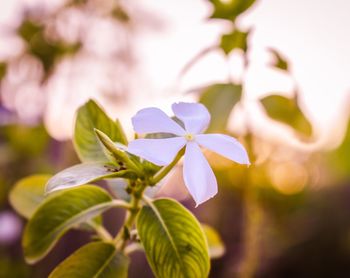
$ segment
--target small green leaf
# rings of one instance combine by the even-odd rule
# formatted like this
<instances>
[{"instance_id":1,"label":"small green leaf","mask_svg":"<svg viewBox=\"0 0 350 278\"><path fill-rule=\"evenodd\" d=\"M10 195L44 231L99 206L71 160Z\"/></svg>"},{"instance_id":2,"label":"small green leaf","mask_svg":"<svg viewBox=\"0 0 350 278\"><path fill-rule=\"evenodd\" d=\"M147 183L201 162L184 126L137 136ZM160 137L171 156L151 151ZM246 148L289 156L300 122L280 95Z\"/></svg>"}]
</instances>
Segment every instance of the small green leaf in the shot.
<instances>
[{"instance_id":1,"label":"small green leaf","mask_svg":"<svg viewBox=\"0 0 350 278\"><path fill-rule=\"evenodd\" d=\"M119 144L112 141L106 134L101 131L97 129L94 129L95 133L96 133L97 137L104 147L105 148L105 152L108 152L108 156L112 156L117 162L124 162L129 159L128 158L127 153L126 155L125 151L127 148L125 145Z\"/></svg>"},{"instance_id":2,"label":"small green leaf","mask_svg":"<svg viewBox=\"0 0 350 278\"><path fill-rule=\"evenodd\" d=\"M97 278L127 278L129 262L129 258L116 250L115 246L109 243L99 242L94 242L83 246L57 266L48 278L65 278L69 277L90 278L92 277Z\"/></svg>"},{"instance_id":3,"label":"small green leaf","mask_svg":"<svg viewBox=\"0 0 350 278\"><path fill-rule=\"evenodd\" d=\"M201 224L203 229L206 236L209 247L209 254L211 259L214 259L222 257L225 253L225 247L220 236L216 230L212 227L208 225L204 224Z\"/></svg>"},{"instance_id":4,"label":"small green leaf","mask_svg":"<svg viewBox=\"0 0 350 278\"><path fill-rule=\"evenodd\" d=\"M78 109L75 126L74 137L74 145L77 153L82 162L95 162L99 161L102 162L108 161L104 153L101 145L94 131L95 128L100 130L109 136L113 142L119 142L122 144L127 145L127 140L119 121L114 121L108 117L104 111L92 100L91 100Z\"/></svg>"},{"instance_id":5,"label":"small green leaf","mask_svg":"<svg viewBox=\"0 0 350 278\"><path fill-rule=\"evenodd\" d=\"M208 87L203 91L200 97L200 102L204 104L208 109L211 115L211 122L209 127L207 131L210 132L221 131L226 129L228 119L235 105L240 101L242 92L242 86L230 83L225 84L215 84Z\"/></svg>"},{"instance_id":6,"label":"small green leaf","mask_svg":"<svg viewBox=\"0 0 350 278\"><path fill-rule=\"evenodd\" d=\"M48 253L59 239L67 230L100 214L114 205L111 196L104 190L96 186L87 185L76 188L59 192L53 197L48 199L41 204L29 221L24 231L22 244L26 261L31 264L37 262Z\"/></svg>"},{"instance_id":7,"label":"small green leaf","mask_svg":"<svg viewBox=\"0 0 350 278\"><path fill-rule=\"evenodd\" d=\"M119 143L116 143L111 140L106 134L101 131L95 128L95 132L102 145L104 146L104 151L107 156L111 158L110 160L115 162L115 164L119 166L121 170L125 170L128 169L137 172L141 172L142 165L141 164L138 160L136 161L132 159L132 155L128 153L127 152L127 148L126 146Z\"/></svg>"},{"instance_id":8,"label":"small green leaf","mask_svg":"<svg viewBox=\"0 0 350 278\"><path fill-rule=\"evenodd\" d=\"M137 221L137 229L149 263L156 277L165 278L170 277L174 278L181 277L191 278L204 277L208 276L210 265L207 243L202 229L196 218L185 208L180 204L174 200L168 199L158 199L143 207L140 212Z\"/></svg>"},{"instance_id":9,"label":"small green leaf","mask_svg":"<svg viewBox=\"0 0 350 278\"><path fill-rule=\"evenodd\" d=\"M209 17L212 18L225 19L233 21L241 14L244 12L254 4L255 0L209 0L213 5L214 9L212 15Z\"/></svg>"},{"instance_id":10,"label":"small green leaf","mask_svg":"<svg viewBox=\"0 0 350 278\"><path fill-rule=\"evenodd\" d=\"M276 50L274 49L269 49L270 52L273 56L274 60L272 64L271 65L276 68L280 69L284 71L289 71L289 68L287 60Z\"/></svg>"},{"instance_id":11,"label":"small green leaf","mask_svg":"<svg viewBox=\"0 0 350 278\"><path fill-rule=\"evenodd\" d=\"M51 176L49 175L34 175L22 179L15 184L9 195L9 200L13 208L22 216L29 219L40 204L41 204L45 197L45 186Z\"/></svg>"},{"instance_id":12,"label":"small green leaf","mask_svg":"<svg viewBox=\"0 0 350 278\"><path fill-rule=\"evenodd\" d=\"M274 120L279 121L288 125L295 129L298 132L306 136L312 136L312 127L310 123L301 110L295 98L288 98L283 96L277 95L270 95L260 100L266 111L269 116Z\"/></svg>"},{"instance_id":13,"label":"small green leaf","mask_svg":"<svg viewBox=\"0 0 350 278\"><path fill-rule=\"evenodd\" d=\"M58 190L65 189L86 184L96 180L100 180L106 178L119 177L123 177L128 175L130 171L126 170L121 170L116 166L100 163L84 163L82 164L78 164L68 168L58 173L51 178L48 182L46 186L46 192L49 193Z\"/></svg>"},{"instance_id":14,"label":"small green leaf","mask_svg":"<svg viewBox=\"0 0 350 278\"><path fill-rule=\"evenodd\" d=\"M248 48L248 44L247 39L249 34L249 30L248 32L243 32L237 29L236 29L230 33L222 35L220 45L221 49L225 52L226 55L230 54L231 52L232 51L236 49L240 49L244 52L246 52Z\"/></svg>"}]
</instances>

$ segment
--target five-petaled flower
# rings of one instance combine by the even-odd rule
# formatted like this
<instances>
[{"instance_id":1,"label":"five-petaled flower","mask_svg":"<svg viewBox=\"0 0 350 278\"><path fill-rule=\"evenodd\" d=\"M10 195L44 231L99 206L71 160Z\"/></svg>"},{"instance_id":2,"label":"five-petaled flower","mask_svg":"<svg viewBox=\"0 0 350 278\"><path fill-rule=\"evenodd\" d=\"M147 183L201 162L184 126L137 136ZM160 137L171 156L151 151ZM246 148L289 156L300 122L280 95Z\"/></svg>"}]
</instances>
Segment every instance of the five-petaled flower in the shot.
<instances>
[{"instance_id":1,"label":"five-petaled flower","mask_svg":"<svg viewBox=\"0 0 350 278\"><path fill-rule=\"evenodd\" d=\"M157 165L164 166L170 164L181 149L186 146L184 157L183 173L185 184L188 190L198 205L206 201L217 194L217 182L214 174L202 152L200 146L215 152L229 159L241 164L250 164L247 153L243 146L234 138L223 134L202 134L207 128L210 122L210 114L203 104L195 103L185 103L181 102L172 104L172 109L176 117L183 122L185 129L169 117L161 110L157 108L148 108L140 110L132 119L134 130L138 133L172 133L174 137L159 139L137 139L129 143L128 152L141 157Z\"/></svg>"}]
</instances>

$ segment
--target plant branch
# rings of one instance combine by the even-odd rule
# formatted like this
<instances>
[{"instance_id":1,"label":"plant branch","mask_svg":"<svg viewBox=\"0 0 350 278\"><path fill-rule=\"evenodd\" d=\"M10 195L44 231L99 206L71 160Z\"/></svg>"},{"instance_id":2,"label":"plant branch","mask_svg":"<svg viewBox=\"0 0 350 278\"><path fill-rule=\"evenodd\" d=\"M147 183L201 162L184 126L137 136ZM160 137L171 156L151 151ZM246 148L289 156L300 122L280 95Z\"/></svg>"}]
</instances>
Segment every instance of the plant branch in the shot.
<instances>
[{"instance_id":1,"label":"plant branch","mask_svg":"<svg viewBox=\"0 0 350 278\"><path fill-rule=\"evenodd\" d=\"M114 242L118 250L124 250L126 246L127 242L130 238L130 232L133 226L140 208L140 200L142 199L143 193L146 187L146 185L144 184L140 184L140 188L132 193L130 202L128 205L128 211L127 211L123 226L122 227L114 239Z\"/></svg>"},{"instance_id":2,"label":"plant branch","mask_svg":"<svg viewBox=\"0 0 350 278\"><path fill-rule=\"evenodd\" d=\"M131 205L129 203L122 200L114 200L116 199L112 200L112 203L114 207L118 207L127 209L131 209Z\"/></svg>"},{"instance_id":3,"label":"plant branch","mask_svg":"<svg viewBox=\"0 0 350 278\"><path fill-rule=\"evenodd\" d=\"M165 166L152 177L149 182L150 182L150 185L155 185L163 179L177 163L181 158L184 155L185 149L184 147L183 149L181 149L175 158L169 165Z\"/></svg>"},{"instance_id":4,"label":"plant branch","mask_svg":"<svg viewBox=\"0 0 350 278\"><path fill-rule=\"evenodd\" d=\"M113 239L112 235L101 225L98 224L91 220L87 222L88 225L93 228L99 237L105 241L112 241Z\"/></svg>"}]
</instances>

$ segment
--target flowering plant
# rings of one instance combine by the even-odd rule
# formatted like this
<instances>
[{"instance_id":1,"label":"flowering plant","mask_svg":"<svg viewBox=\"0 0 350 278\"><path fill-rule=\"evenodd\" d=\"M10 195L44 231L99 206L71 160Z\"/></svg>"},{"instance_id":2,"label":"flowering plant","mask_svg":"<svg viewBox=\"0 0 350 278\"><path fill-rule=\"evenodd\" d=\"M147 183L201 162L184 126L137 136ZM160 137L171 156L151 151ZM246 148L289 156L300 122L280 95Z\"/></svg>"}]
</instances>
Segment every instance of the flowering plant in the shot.
<instances>
[{"instance_id":1,"label":"flowering plant","mask_svg":"<svg viewBox=\"0 0 350 278\"><path fill-rule=\"evenodd\" d=\"M75 148L82 163L64 170L53 176L36 175L21 180L14 188L10 197L12 205L18 212L29 220L24 232L23 241L24 257L30 265L37 262L50 252L60 238L70 229L75 228L92 230L96 232L96 240L83 246L62 262L51 272L50 277L126 277L128 272L129 254L136 250L143 250L156 277L207 277L210 269L209 252L210 238L203 232L209 227L203 227L188 210L175 200L167 198L152 199L144 193L149 187L153 187L161 181L180 160L184 155L184 178L186 187L198 205L217 194L217 183L213 172L201 151L201 146L241 164L249 164L248 156L243 146L234 138L220 134L203 134L210 122L210 114L203 104L191 103L177 103L172 106L175 118L171 118L157 108L147 108L140 111L132 118L134 129L139 135L148 134L143 138L138 138L129 143L119 122L111 120L94 101L90 101L79 109L76 120L74 142ZM114 207L126 209L125 222L114 237L102 225L101 214ZM111 181L122 178L125 182L124 194L120 194L120 188L113 187L113 183L109 183L109 191L89 183L104 179Z\"/></svg>"}]
</instances>

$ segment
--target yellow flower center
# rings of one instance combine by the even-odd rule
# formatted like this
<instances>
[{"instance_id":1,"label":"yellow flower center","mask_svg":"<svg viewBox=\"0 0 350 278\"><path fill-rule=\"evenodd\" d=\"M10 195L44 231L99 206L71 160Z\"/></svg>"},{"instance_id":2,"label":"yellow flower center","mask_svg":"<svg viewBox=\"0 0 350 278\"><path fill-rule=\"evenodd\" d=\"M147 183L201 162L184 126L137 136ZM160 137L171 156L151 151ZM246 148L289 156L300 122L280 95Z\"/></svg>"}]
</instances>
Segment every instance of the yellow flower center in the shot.
<instances>
[{"instance_id":1,"label":"yellow flower center","mask_svg":"<svg viewBox=\"0 0 350 278\"><path fill-rule=\"evenodd\" d=\"M185 139L188 141L193 141L195 139L195 135L188 133L185 135Z\"/></svg>"}]
</instances>

